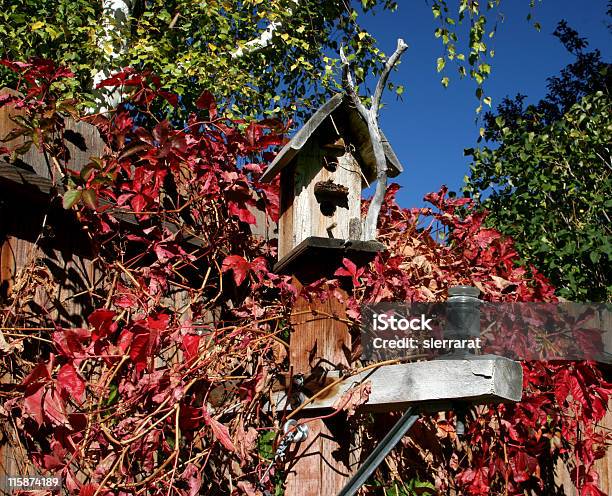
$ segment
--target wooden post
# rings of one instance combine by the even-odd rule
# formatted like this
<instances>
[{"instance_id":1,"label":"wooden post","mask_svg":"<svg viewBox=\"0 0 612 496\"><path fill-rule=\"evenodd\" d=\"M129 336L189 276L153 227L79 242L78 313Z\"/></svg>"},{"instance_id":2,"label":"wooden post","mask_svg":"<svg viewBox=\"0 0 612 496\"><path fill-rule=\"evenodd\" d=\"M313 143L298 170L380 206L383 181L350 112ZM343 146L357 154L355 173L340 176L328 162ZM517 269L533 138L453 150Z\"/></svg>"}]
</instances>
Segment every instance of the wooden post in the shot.
<instances>
[{"instance_id":1,"label":"wooden post","mask_svg":"<svg viewBox=\"0 0 612 496\"><path fill-rule=\"evenodd\" d=\"M324 420L314 420L307 423L309 431L307 439L298 445L297 451L293 454L286 481L286 496L313 496L337 494L351 475L350 435L341 413L333 418ZM324 301L315 301L310 303L300 296L294 307L292 322L293 330L290 343L290 362L293 374L301 374L308 375L316 366L327 370L349 365L351 340L347 325L342 321L331 318L324 315L336 315L341 319L346 319L346 308L335 297ZM320 269L315 262L305 269L317 274ZM304 282L294 275L294 283L300 290ZM319 311L322 315L312 315L311 310Z\"/></svg>"},{"instance_id":2,"label":"wooden post","mask_svg":"<svg viewBox=\"0 0 612 496\"><path fill-rule=\"evenodd\" d=\"M318 279L332 277L344 257L361 264L385 247L374 241L363 241L361 234L361 195L363 187L376 176L377 167L366 125L345 96L339 93L321 106L279 153L259 180L267 183L280 174L280 207L278 251L279 259L274 271L292 275L295 286L299 289ZM351 474L351 434L341 413L331 418L312 420L307 423L310 434L293 455L286 482L286 496L313 496L338 494ZM290 342L290 363L293 374L309 375L314 370L339 370L350 366L351 339L346 322L346 307L335 298L312 302L300 297L294 306L292 321L293 331ZM390 146L385 143L383 159L388 160L389 176L401 173L402 167Z\"/></svg>"}]
</instances>

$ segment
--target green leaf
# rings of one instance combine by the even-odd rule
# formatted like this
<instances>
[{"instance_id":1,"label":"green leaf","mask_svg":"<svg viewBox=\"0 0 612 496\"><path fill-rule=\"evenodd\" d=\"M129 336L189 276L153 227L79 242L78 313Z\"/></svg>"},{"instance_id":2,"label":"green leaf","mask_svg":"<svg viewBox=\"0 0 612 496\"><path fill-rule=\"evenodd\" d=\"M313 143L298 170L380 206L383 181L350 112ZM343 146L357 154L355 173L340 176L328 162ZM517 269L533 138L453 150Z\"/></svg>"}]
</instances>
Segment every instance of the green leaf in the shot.
<instances>
[{"instance_id":1,"label":"green leaf","mask_svg":"<svg viewBox=\"0 0 612 496\"><path fill-rule=\"evenodd\" d=\"M82 191L82 198L85 204L91 208L96 210L97 204L97 199L95 191L90 189L87 189Z\"/></svg>"},{"instance_id":2,"label":"green leaf","mask_svg":"<svg viewBox=\"0 0 612 496\"><path fill-rule=\"evenodd\" d=\"M64 193L63 200L63 206L65 209L69 209L73 207L81 198L82 194L82 190L69 190Z\"/></svg>"}]
</instances>

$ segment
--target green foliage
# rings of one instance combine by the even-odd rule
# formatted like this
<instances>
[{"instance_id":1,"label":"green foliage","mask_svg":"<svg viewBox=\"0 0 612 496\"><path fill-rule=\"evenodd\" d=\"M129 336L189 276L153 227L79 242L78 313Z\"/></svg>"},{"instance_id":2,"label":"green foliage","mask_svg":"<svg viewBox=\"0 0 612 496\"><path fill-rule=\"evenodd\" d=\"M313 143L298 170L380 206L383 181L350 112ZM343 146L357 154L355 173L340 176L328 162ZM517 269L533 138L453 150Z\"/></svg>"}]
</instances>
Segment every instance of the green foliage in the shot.
<instances>
[{"instance_id":1,"label":"green foliage","mask_svg":"<svg viewBox=\"0 0 612 496\"><path fill-rule=\"evenodd\" d=\"M92 68L98 56L95 46L96 25L101 14L100 2L95 0L58 0L53 2L34 0L0 0L0 58L20 61L24 61L32 57L43 57L51 59L58 63L70 66L77 75L84 88L91 87ZM18 78L14 72L2 67L0 71L0 87L6 86L15 87ZM69 98L74 91L78 91L76 82L65 90Z\"/></svg>"},{"instance_id":2,"label":"green foliage","mask_svg":"<svg viewBox=\"0 0 612 496\"><path fill-rule=\"evenodd\" d=\"M333 91L341 89L338 53L341 45L355 60L355 74L359 83L380 73L385 55L376 46L376 40L359 25L359 13L379 8L394 10L397 4L391 0L362 0L358 2L322 2L314 0L247 0L240 2L225 0L209 0L198 2L187 0L134 0L127 28L122 28L109 17L104 18L99 0L61 0L54 2L39 0L0 0L1 57L21 61L33 56L45 57L68 65L77 75L74 86L67 90L67 96L78 96L86 105L93 100L92 75L101 70L130 66L140 70L148 69L159 75L164 88L171 88L181 96L179 110L183 116L193 109L195 99L206 89L215 93L224 107L232 109L234 115L267 115L299 117L308 113ZM433 14L443 23L435 33L445 44L446 55L437 60L438 71L443 71L448 61L457 61L460 74L468 74L478 83L477 98L483 99L482 84L490 72L485 41L487 35L487 17L494 15L500 0L483 4L466 0L438 0L433 3ZM467 57L457 50L458 35L455 28L464 18L469 19L469 53ZM249 44L261 37L273 23L275 28L267 46L255 49ZM0 85L16 86L15 76L2 69L0 73ZM400 98L404 89L399 85L395 91ZM445 75L441 84L448 85L450 78Z\"/></svg>"},{"instance_id":3,"label":"green foliage","mask_svg":"<svg viewBox=\"0 0 612 496\"><path fill-rule=\"evenodd\" d=\"M274 445L274 441L276 437L276 433L271 430L261 434L257 440L257 450L260 457L271 462L273 461L275 454ZM274 488L274 496L282 496L284 493L284 475L282 470L274 470L271 477Z\"/></svg>"},{"instance_id":4,"label":"green foliage","mask_svg":"<svg viewBox=\"0 0 612 496\"><path fill-rule=\"evenodd\" d=\"M0 15L0 33L3 39L1 57L21 61L37 55L67 64L78 76L78 93L90 102L92 98L92 75L100 70L131 66L152 71L161 77L162 84L181 96L181 109L193 109L195 99L205 90L213 90L224 106L242 114L273 114L284 110L293 115L318 104L331 88L338 88L336 56L340 45L348 46L358 59L362 74L378 73L384 55L375 48L375 40L357 24L358 11L342 2L292 1L287 0L234 2L213 0L194 2L186 0L134 2L128 30L116 26L107 31L111 38L105 38L100 2L91 0L61 1L57 4L40 0L19 0L4 6ZM271 22L277 24L268 46L252 50L248 44L262 35ZM394 9L394 2L387 0L369 0L361 5L365 11L378 7ZM15 86L16 77L4 70L0 74L0 85ZM110 60L112 52L121 54L116 60Z\"/></svg>"},{"instance_id":5,"label":"green foliage","mask_svg":"<svg viewBox=\"0 0 612 496\"><path fill-rule=\"evenodd\" d=\"M426 482L420 481L417 477L406 482L402 482L401 485L396 482L390 487L385 489L385 494L389 496L433 496L437 494L435 486L430 482Z\"/></svg>"},{"instance_id":6,"label":"green foliage","mask_svg":"<svg viewBox=\"0 0 612 496\"><path fill-rule=\"evenodd\" d=\"M438 58L436 62L437 72L443 72L450 61L454 64L461 79L468 74L478 84L475 94L480 103L475 112L479 113L482 109L482 104L491 106L491 98L485 96L483 88L484 83L491 73L491 66L489 60L493 58L495 54L494 50L488 47L487 42L494 37L497 27L497 19L502 16L501 8L502 0L489 0L485 2L475 2L468 0L459 0L455 2L447 0L434 0L431 7L433 15L439 22L439 26L435 32L435 36L441 40L444 46L444 55ZM467 23L469 27L466 34L468 41L465 51L461 49L461 40L460 29ZM447 87L451 78L445 75L441 81L443 86ZM535 6L535 0L530 0L529 5L531 9ZM534 27L539 30L539 24L534 22ZM528 16L528 21L532 18L531 11ZM495 27L489 27L493 23Z\"/></svg>"},{"instance_id":7,"label":"green foliage","mask_svg":"<svg viewBox=\"0 0 612 496\"><path fill-rule=\"evenodd\" d=\"M560 296L577 301L610 301L612 294L612 287L609 280L611 250L610 239L612 227L609 216L612 205L612 191L610 153L612 138L612 125L609 94L600 91L579 100L560 120L534 131L531 127L532 122L521 117L510 127L502 116L497 117L495 124L500 146L496 149L487 148L465 150L473 159L471 173L466 190L478 198L485 192L492 192L481 204L490 211L488 222L515 240L517 249L524 262L533 264L551 279ZM538 113L530 115L533 120L538 118Z\"/></svg>"},{"instance_id":8,"label":"green foliage","mask_svg":"<svg viewBox=\"0 0 612 496\"><path fill-rule=\"evenodd\" d=\"M272 460L274 456L274 447L273 445L276 434L274 431L270 430L261 434L257 440L257 446L259 455L263 458L267 460Z\"/></svg>"}]
</instances>

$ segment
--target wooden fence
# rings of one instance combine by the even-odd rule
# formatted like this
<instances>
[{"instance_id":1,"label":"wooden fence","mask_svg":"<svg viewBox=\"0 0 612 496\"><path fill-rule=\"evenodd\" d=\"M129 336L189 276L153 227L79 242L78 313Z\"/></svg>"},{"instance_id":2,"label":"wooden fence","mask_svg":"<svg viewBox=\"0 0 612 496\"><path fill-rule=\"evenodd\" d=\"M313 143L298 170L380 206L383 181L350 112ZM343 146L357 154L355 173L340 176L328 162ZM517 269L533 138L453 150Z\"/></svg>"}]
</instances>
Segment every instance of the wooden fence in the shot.
<instances>
[{"instance_id":1,"label":"wooden fence","mask_svg":"<svg viewBox=\"0 0 612 496\"><path fill-rule=\"evenodd\" d=\"M43 315L47 315L61 325L73 327L85 325L85 317L89 312L87 295L101 284L105 284L104 274L98 273L88 248L88 239L82 231L72 212L64 210L57 201L51 202L53 166L33 147L23 156L11 163L0 161L0 305L4 305L11 293L20 289L27 281L36 280L37 288L22 305L23 319L30 328L43 324ZM100 156L104 151L104 144L96 129L88 124L67 119L65 138L69 141L70 167L77 170L88 162L90 156ZM0 476L24 474L23 462L27 457L17 438L0 438ZM612 457L608 456L596 463L602 490L612 495ZM558 494L573 496L576 492L571 483L570 475L563 464L559 464L556 479L562 488ZM16 126L11 118L16 113L5 108L0 109L0 139ZM275 226L268 224L262 213L255 212L261 227L255 233L270 238L276 236ZM0 399L4 387L10 387L12 381L10 371L0 370ZM602 425L612 429L612 413L608 413ZM13 146L23 143L23 137L7 144ZM2 335L0 330L0 353L2 353Z\"/></svg>"}]
</instances>

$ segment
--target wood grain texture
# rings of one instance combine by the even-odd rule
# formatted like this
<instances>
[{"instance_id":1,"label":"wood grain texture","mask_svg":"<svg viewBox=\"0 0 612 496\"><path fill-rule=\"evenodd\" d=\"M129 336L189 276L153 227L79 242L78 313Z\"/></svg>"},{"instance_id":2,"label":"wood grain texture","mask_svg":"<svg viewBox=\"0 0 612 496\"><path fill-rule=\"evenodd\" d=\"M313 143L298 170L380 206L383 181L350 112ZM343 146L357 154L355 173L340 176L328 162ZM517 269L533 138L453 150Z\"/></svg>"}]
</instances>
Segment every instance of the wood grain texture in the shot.
<instances>
[{"instance_id":1,"label":"wood grain texture","mask_svg":"<svg viewBox=\"0 0 612 496\"><path fill-rule=\"evenodd\" d=\"M358 265L364 265L373 260L376 254L386 249L382 243L375 241L356 241L312 236L307 238L280 259L274 266L274 271L280 273L301 273L305 262L317 260L317 278L325 276L332 277L336 269L342 266L342 258L348 258Z\"/></svg>"},{"instance_id":2,"label":"wood grain texture","mask_svg":"<svg viewBox=\"0 0 612 496\"><path fill-rule=\"evenodd\" d=\"M559 495L568 496L580 496L580 491L575 488L569 468L562 460L558 460L555 470L555 484L559 489ZM595 461L594 468L599 477L598 485L599 489L608 495L612 495L612 455L609 448L608 453L602 458ZM608 406L608 411L606 415L599 424L600 428L608 431L612 430L612 399ZM534 493L529 496L541 496Z\"/></svg>"},{"instance_id":3,"label":"wood grain texture","mask_svg":"<svg viewBox=\"0 0 612 496\"><path fill-rule=\"evenodd\" d=\"M480 404L515 401L520 401L522 393L522 368L520 363L501 357L484 357L467 360L437 360L384 366L366 371L345 380L321 397L314 400L304 409L330 409L351 388L367 381L371 382L372 389L368 402L359 408L366 412L384 412L405 410L409 406L416 406L431 411L440 411L456 402ZM287 403L284 393L280 392L276 395L277 408L281 408ZM329 384L332 378L338 378L338 374L329 373L325 380Z\"/></svg>"},{"instance_id":4,"label":"wood grain texture","mask_svg":"<svg viewBox=\"0 0 612 496\"><path fill-rule=\"evenodd\" d=\"M27 225L39 225L42 221L41 214L48 211L53 218L53 224L56 230L65 231L71 231L71 244L75 244L75 234L78 234L77 239L82 237L81 229L75 218L74 211L65 211L57 201L55 208L50 208L50 203L53 199L57 200L54 191L61 195L65 190L62 185L54 186L51 180L47 178L0 160L0 199L5 201L0 204L1 210L0 215L13 216L7 220L17 228L22 227L26 228L20 232L20 236L26 239L33 239L27 235L33 231ZM139 225L139 221L134 214L117 211L112 214L121 222L128 225ZM260 230L258 226L254 227L253 234L263 236L269 239L273 236L276 228L275 224L266 224L262 222L263 229ZM195 246L203 246L204 242L195 236L184 234L183 238L187 244ZM173 233L178 232L175 224L163 221L162 225ZM17 217L11 215L18 210L20 218L30 214L28 221L24 225L22 220L15 222ZM100 205L107 205L106 201L100 199ZM38 221L32 222L35 217Z\"/></svg>"},{"instance_id":5,"label":"wood grain texture","mask_svg":"<svg viewBox=\"0 0 612 496\"><path fill-rule=\"evenodd\" d=\"M335 495L344 485L352 472L355 454L350 452L351 434L341 416L334 419L309 421L308 426L310 432L305 442L299 444L296 451L292 453L286 481L286 496L306 496ZM314 309L329 315L335 315L342 319L346 317L345 306L334 298L324 301L309 303L300 297L294 306L292 321L293 332L290 343L290 363L294 374L309 374L314 367L331 370L347 366L351 340L347 325L333 318L312 315L309 311ZM301 288L301 281L294 279L294 284Z\"/></svg>"},{"instance_id":6,"label":"wood grain texture","mask_svg":"<svg viewBox=\"0 0 612 496\"><path fill-rule=\"evenodd\" d=\"M25 284L35 284L34 294L11 301L18 303L14 309L18 315L18 325L33 327L39 326L46 327L55 324L64 327L81 327L86 325L85 318L93 309L91 302L95 299L92 289L103 284L104 276L95 270L93 264L90 260L75 256L68 251L54 249L48 246L44 247L27 240L1 234L7 231L0 217L0 305L12 297L14 292ZM6 425L0 431L0 478L5 475L35 475L26 453L22 450L12 426ZM0 383L11 384L21 380L12 376L9 370L0 369ZM39 342L25 340L24 345L25 349L35 350ZM0 486L0 495L10 495L9 491ZM34 232L40 225L30 225Z\"/></svg>"},{"instance_id":7,"label":"wood grain texture","mask_svg":"<svg viewBox=\"0 0 612 496\"><path fill-rule=\"evenodd\" d=\"M315 236L339 239L349 239L350 218L361 218L361 176L358 163L350 153L346 153L338 158L338 165L336 171L331 171L323 168L324 152L313 138L302 150L296 161L292 227L293 238L290 244L290 250L310 236ZM315 195L315 184L319 182L325 182L330 180L349 189L346 204L337 204L331 215L326 215L322 212L321 203ZM289 231L283 227L283 232Z\"/></svg>"},{"instance_id":8,"label":"wood grain texture","mask_svg":"<svg viewBox=\"0 0 612 496\"><path fill-rule=\"evenodd\" d=\"M77 171L81 170L90 160L91 156L100 157L104 154L105 144L96 127L83 121L75 121L71 116L65 116L63 136L67 149L67 153L62 159L63 164L68 168ZM35 173L40 176L49 179L54 179L59 173L46 158L33 144L26 153L16 158L15 163L25 169ZM0 140L19 126L12 120L16 117L24 114L24 110L15 110L10 104L0 108ZM30 138L21 136L15 139L2 144L12 150L24 144ZM16 91L5 88L0 90L0 94L19 95Z\"/></svg>"},{"instance_id":9,"label":"wood grain texture","mask_svg":"<svg viewBox=\"0 0 612 496\"><path fill-rule=\"evenodd\" d=\"M278 242L278 256L281 260L286 254L290 252L294 245L293 227L294 203L294 198L295 164L293 164L282 170L280 181L281 186L280 191L280 201L279 222L278 231L279 235Z\"/></svg>"}]
</instances>

